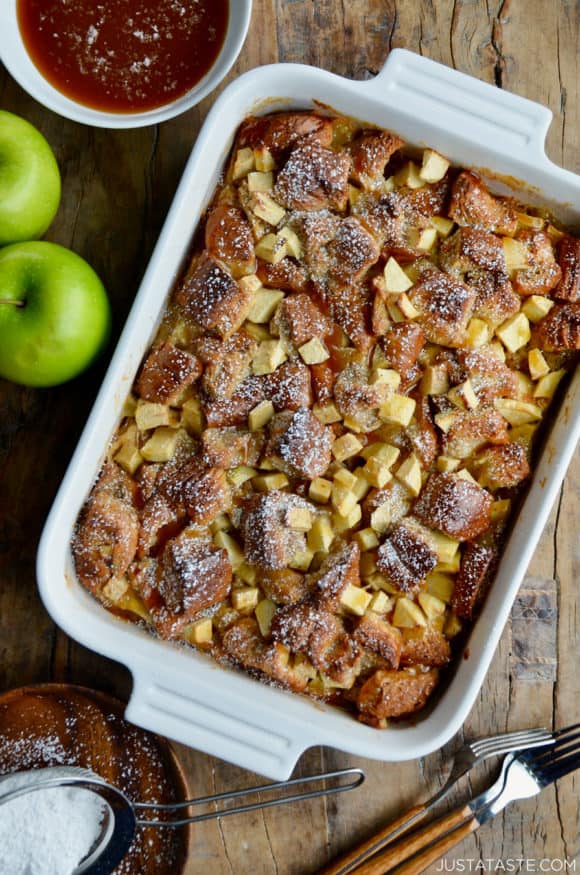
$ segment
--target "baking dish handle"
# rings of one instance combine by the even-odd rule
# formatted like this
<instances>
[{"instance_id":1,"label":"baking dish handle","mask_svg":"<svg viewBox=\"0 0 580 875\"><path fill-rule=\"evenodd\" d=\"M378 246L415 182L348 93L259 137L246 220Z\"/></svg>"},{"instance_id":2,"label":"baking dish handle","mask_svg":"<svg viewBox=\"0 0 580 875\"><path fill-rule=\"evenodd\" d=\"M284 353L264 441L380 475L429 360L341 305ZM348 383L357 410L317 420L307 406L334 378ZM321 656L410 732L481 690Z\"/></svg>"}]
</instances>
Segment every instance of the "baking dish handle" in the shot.
<instances>
[{"instance_id":1,"label":"baking dish handle","mask_svg":"<svg viewBox=\"0 0 580 875\"><path fill-rule=\"evenodd\" d=\"M276 780L285 780L290 776L299 757L308 747L321 743L319 739L312 737L305 740L303 724L295 723L289 714L273 717L254 701L250 688L246 697L240 695L240 678L236 676L236 687L229 690L226 697L222 687L196 676L195 685L185 688L169 677L142 678L142 666L137 672L133 671L134 685L125 715L127 720L139 726Z\"/></svg>"},{"instance_id":2,"label":"baking dish handle","mask_svg":"<svg viewBox=\"0 0 580 875\"><path fill-rule=\"evenodd\" d=\"M414 53L403 49L393 49L384 66L374 79L365 82L360 85L403 113L408 105L413 106L413 115L422 125L433 121L438 128L452 132L455 139L462 137L492 147L496 151L523 160L547 160L544 147L546 135L552 119L552 112L544 106L496 87Z\"/></svg>"}]
</instances>

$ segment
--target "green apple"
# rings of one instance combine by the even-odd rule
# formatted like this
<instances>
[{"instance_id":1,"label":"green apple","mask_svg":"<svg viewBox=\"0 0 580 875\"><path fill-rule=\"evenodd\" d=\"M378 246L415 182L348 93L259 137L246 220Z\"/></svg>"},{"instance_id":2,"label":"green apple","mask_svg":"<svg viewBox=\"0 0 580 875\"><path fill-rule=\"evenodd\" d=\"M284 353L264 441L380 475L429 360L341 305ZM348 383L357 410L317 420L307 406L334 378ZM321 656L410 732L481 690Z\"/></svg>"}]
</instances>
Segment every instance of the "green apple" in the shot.
<instances>
[{"instance_id":1,"label":"green apple","mask_svg":"<svg viewBox=\"0 0 580 875\"><path fill-rule=\"evenodd\" d=\"M14 243L0 250L0 377L29 386L42 387L57 385L76 376L92 362L106 343L110 324L110 310L107 296L100 279L86 261L68 249L45 241Z\"/></svg>"},{"instance_id":2,"label":"green apple","mask_svg":"<svg viewBox=\"0 0 580 875\"><path fill-rule=\"evenodd\" d=\"M54 218L60 202L61 184L59 169L51 148L41 133L27 121L9 112L0 111L0 245L38 238L44 234Z\"/></svg>"}]
</instances>

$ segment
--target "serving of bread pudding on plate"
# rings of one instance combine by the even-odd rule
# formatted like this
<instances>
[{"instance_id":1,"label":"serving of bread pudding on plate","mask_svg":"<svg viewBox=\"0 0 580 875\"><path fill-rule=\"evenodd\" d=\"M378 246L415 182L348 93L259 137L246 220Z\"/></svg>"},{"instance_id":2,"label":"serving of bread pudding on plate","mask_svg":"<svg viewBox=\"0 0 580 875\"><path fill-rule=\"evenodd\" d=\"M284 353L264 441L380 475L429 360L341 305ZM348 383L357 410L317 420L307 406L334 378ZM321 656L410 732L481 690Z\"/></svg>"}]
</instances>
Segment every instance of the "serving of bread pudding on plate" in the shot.
<instances>
[{"instance_id":1,"label":"serving of bread pudding on plate","mask_svg":"<svg viewBox=\"0 0 580 875\"><path fill-rule=\"evenodd\" d=\"M249 118L240 127L228 164L151 348L142 363L101 470L77 522L72 546L77 578L107 609L168 639L206 651L219 662L243 668L259 679L344 707L363 722L378 728L424 707L452 655L453 641L468 629L491 583L518 497L532 473L536 436L559 384L574 365L580 345L580 242L541 210L493 194L476 171L455 167L434 149L410 149L398 135L346 118L311 112L289 112Z\"/></svg>"}]
</instances>

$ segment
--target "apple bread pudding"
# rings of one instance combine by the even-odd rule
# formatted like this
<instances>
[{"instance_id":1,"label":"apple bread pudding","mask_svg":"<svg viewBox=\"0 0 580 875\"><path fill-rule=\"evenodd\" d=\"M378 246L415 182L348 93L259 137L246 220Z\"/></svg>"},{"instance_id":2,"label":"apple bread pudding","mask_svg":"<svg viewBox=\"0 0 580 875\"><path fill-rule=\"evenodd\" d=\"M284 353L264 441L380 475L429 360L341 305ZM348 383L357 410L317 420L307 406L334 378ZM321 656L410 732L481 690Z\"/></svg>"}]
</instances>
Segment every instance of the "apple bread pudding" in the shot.
<instances>
[{"instance_id":1,"label":"apple bread pudding","mask_svg":"<svg viewBox=\"0 0 580 875\"><path fill-rule=\"evenodd\" d=\"M555 226L547 213L491 193L476 171L454 167L433 149L412 150L395 134L311 111L248 118L241 126L224 175L152 347L143 362L99 476L79 517L72 546L78 580L108 609L127 619L144 623L160 637L186 643L268 682L341 705L374 728L424 707L452 655L452 641L471 623L491 582L515 500L529 477L536 432L580 345L580 240Z\"/></svg>"}]
</instances>

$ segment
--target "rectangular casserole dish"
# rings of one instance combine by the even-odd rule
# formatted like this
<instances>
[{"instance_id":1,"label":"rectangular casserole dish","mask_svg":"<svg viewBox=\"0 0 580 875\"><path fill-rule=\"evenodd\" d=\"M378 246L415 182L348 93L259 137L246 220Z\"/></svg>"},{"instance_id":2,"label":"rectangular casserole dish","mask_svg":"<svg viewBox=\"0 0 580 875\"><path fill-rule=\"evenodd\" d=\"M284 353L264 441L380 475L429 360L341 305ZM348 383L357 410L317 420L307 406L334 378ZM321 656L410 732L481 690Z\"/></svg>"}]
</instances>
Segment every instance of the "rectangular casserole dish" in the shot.
<instances>
[{"instance_id":1,"label":"rectangular casserole dish","mask_svg":"<svg viewBox=\"0 0 580 875\"><path fill-rule=\"evenodd\" d=\"M459 729L475 700L523 577L580 434L579 374L572 380L549 435L484 608L468 639L470 659L457 658L451 676L435 704L411 723L400 723L380 732L359 723L338 709L265 685L237 671L218 666L208 656L164 642L106 612L76 581L69 547L75 520L96 476L142 358L155 333L168 296L185 259L200 216L210 200L240 121L250 114L324 106L396 132L412 145L434 147L459 165L478 168L496 192L520 194L522 200L549 208L559 220L573 228L580 220L580 177L553 165L544 153L544 140L552 115L547 109L403 50L394 50L380 74L370 82L352 82L317 69L298 65L279 65L255 69L235 81L216 102L199 135L133 307L85 429L47 521L39 549L37 571L41 596L51 616L71 637L98 652L127 665L133 674L134 685L126 716L134 723L278 780L288 777L302 751L320 743L359 755L391 762L419 757L438 749Z\"/></svg>"}]
</instances>

